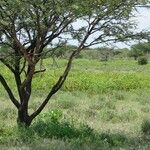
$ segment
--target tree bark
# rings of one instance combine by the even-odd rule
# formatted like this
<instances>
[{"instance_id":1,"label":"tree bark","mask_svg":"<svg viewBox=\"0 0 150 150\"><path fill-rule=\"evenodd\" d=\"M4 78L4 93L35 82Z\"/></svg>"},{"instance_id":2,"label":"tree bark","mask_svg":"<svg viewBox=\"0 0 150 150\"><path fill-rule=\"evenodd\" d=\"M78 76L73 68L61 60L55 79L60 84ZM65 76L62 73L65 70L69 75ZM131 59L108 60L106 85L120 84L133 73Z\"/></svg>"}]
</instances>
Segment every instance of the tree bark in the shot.
<instances>
[{"instance_id":1,"label":"tree bark","mask_svg":"<svg viewBox=\"0 0 150 150\"><path fill-rule=\"evenodd\" d=\"M17 122L18 126L22 126L29 127L31 124L32 120L31 120L29 115L28 114L28 106L27 108L26 104L22 104L18 110L18 115Z\"/></svg>"},{"instance_id":2,"label":"tree bark","mask_svg":"<svg viewBox=\"0 0 150 150\"><path fill-rule=\"evenodd\" d=\"M17 123L19 127L22 126L29 127L30 126L32 121L29 116L22 111L19 110L18 113Z\"/></svg>"}]
</instances>

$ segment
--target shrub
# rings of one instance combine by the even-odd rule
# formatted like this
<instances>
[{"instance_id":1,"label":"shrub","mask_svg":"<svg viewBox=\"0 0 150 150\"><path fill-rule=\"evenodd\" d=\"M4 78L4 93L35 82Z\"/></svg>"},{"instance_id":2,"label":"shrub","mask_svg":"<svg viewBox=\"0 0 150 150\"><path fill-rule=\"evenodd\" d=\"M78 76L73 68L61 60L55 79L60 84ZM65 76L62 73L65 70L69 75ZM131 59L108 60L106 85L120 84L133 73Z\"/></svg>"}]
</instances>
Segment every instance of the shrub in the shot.
<instances>
[{"instance_id":1,"label":"shrub","mask_svg":"<svg viewBox=\"0 0 150 150\"><path fill-rule=\"evenodd\" d=\"M42 116L43 120L45 117L45 119L49 119L53 122L57 122L61 119L62 119L63 116L62 111L55 109L57 110L53 110L48 113L44 113Z\"/></svg>"},{"instance_id":2,"label":"shrub","mask_svg":"<svg viewBox=\"0 0 150 150\"><path fill-rule=\"evenodd\" d=\"M148 63L148 61L146 57L139 57L138 60L138 64L140 65L144 65Z\"/></svg>"},{"instance_id":3,"label":"shrub","mask_svg":"<svg viewBox=\"0 0 150 150\"><path fill-rule=\"evenodd\" d=\"M142 132L146 135L150 135L150 120L144 120L141 126L141 128Z\"/></svg>"},{"instance_id":4,"label":"shrub","mask_svg":"<svg viewBox=\"0 0 150 150\"><path fill-rule=\"evenodd\" d=\"M93 129L88 126L89 125L81 124L77 124L77 128L76 126L76 123L74 121L70 122L67 122L69 121L63 119L63 116L61 111L59 110L54 110L47 113L43 114L37 121L33 123L32 129L38 136L46 138L61 138L65 139L70 138L68 139L75 138L79 138L88 137L94 135Z\"/></svg>"}]
</instances>

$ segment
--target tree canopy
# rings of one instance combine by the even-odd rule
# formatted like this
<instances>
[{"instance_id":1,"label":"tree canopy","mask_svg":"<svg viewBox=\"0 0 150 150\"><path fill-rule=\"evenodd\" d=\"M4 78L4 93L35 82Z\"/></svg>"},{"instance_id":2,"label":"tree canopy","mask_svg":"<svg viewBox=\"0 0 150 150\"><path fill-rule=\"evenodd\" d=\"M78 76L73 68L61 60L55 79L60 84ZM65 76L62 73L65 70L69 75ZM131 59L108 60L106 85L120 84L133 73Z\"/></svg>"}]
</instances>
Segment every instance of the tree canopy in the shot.
<instances>
[{"instance_id":1,"label":"tree canopy","mask_svg":"<svg viewBox=\"0 0 150 150\"><path fill-rule=\"evenodd\" d=\"M149 42L145 42L143 43L139 43L134 45L133 44L131 48L134 49L139 50L146 54L149 53L150 53L150 43Z\"/></svg>"}]
</instances>

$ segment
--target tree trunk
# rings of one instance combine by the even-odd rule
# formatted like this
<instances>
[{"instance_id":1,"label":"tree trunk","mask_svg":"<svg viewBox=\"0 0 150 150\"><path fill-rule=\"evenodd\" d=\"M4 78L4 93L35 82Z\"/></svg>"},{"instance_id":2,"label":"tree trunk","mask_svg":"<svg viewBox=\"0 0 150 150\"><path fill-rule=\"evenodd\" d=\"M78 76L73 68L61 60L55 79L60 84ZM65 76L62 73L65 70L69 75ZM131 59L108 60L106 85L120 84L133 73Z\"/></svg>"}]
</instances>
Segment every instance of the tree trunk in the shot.
<instances>
[{"instance_id":1,"label":"tree trunk","mask_svg":"<svg viewBox=\"0 0 150 150\"><path fill-rule=\"evenodd\" d=\"M17 122L18 126L22 126L29 127L30 126L32 121L30 117L27 112L27 109L24 107L20 107L18 111L18 115Z\"/></svg>"},{"instance_id":2,"label":"tree trunk","mask_svg":"<svg viewBox=\"0 0 150 150\"><path fill-rule=\"evenodd\" d=\"M31 120L29 116L24 114L20 112L18 112L18 116L17 121L18 126L22 126L29 127L30 126L32 121Z\"/></svg>"}]
</instances>

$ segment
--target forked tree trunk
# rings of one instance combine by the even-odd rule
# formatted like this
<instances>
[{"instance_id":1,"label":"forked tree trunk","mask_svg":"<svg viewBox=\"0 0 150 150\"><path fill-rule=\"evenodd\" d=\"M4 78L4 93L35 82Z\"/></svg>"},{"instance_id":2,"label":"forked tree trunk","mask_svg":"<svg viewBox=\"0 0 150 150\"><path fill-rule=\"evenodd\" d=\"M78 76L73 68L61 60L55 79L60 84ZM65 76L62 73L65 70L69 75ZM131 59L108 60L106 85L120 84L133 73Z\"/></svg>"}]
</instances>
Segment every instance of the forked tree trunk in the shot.
<instances>
[{"instance_id":1,"label":"forked tree trunk","mask_svg":"<svg viewBox=\"0 0 150 150\"><path fill-rule=\"evenodd\" d=\"M20 107L18 109L18 115L17 122L19 126L23 126L22 125L27 127L28 125L29 127L33 119L32 120L28 113L28 103L30 99L31 91L32 87L31 86L33 75L34 75L35 65L31 66L31 65L28 66L28 70L27 74L28 72L26 79L19 85L17 86L19 87L18 90L18 91L20 95ZM17 78L21 78L19 77L21 76L17 77Z\"/></svg>"},{"instance_id":2,"label":"forked tree trunk","mask_svg":"<svg viewBox=\"0 0 150 150\"><path fill-rule=\"evenodd\" d=\"M82 49L82 47L88 36L86 36L86 37L77 50L72 53L69 59L65 69L63 73L59 78L58 80L53 86L48 94L45 99L37 109L37 110L30 115L28 113L28 102L29 102L32 91L32 79L35 73L36 73L35 68L35 66L38 61L35 62L30 64L29 62L28 67L26 73L26 77L22 83L21 80L21 74L17 65L15 68L15 70L12 69L13 74L14 73L17 86L19 95L20 101L16 99L6 81L0 73L0 80L8 94L11 100L18 110L18 115L17 120L18 126L23 126L28 127L31 125L32 121L36 116L40 114L47 104L52 96L61 88L65 81L71 68L71 66L73 59L76 55L77 56Z\"/></svg>"},{"instance_id":3,"label":"forked tree trunk","mask_svg":"<svg viewBox=\"0 0 150 150\"><path fill-rule=\"evenodd\" d=\"M29 114L27 114L23 111L19 110L18 112L18 116L17 121L18 126L22 126L29 127L30 126L32 121L28 115Z\"/></svg>"},{"instance_id":4,"label":"forked tree trunk","mask_svg":"<svg viewBox=\"0 0 150 150\"><path fill-rule=\"evenodd\" d=\"M31 120L29 115L28 114L28 107L27 103L22 103L19 108L18 111L17 122L18 126L26 126L27 127L31 125L32 120Z\"/></svg>"}]
</instances>

